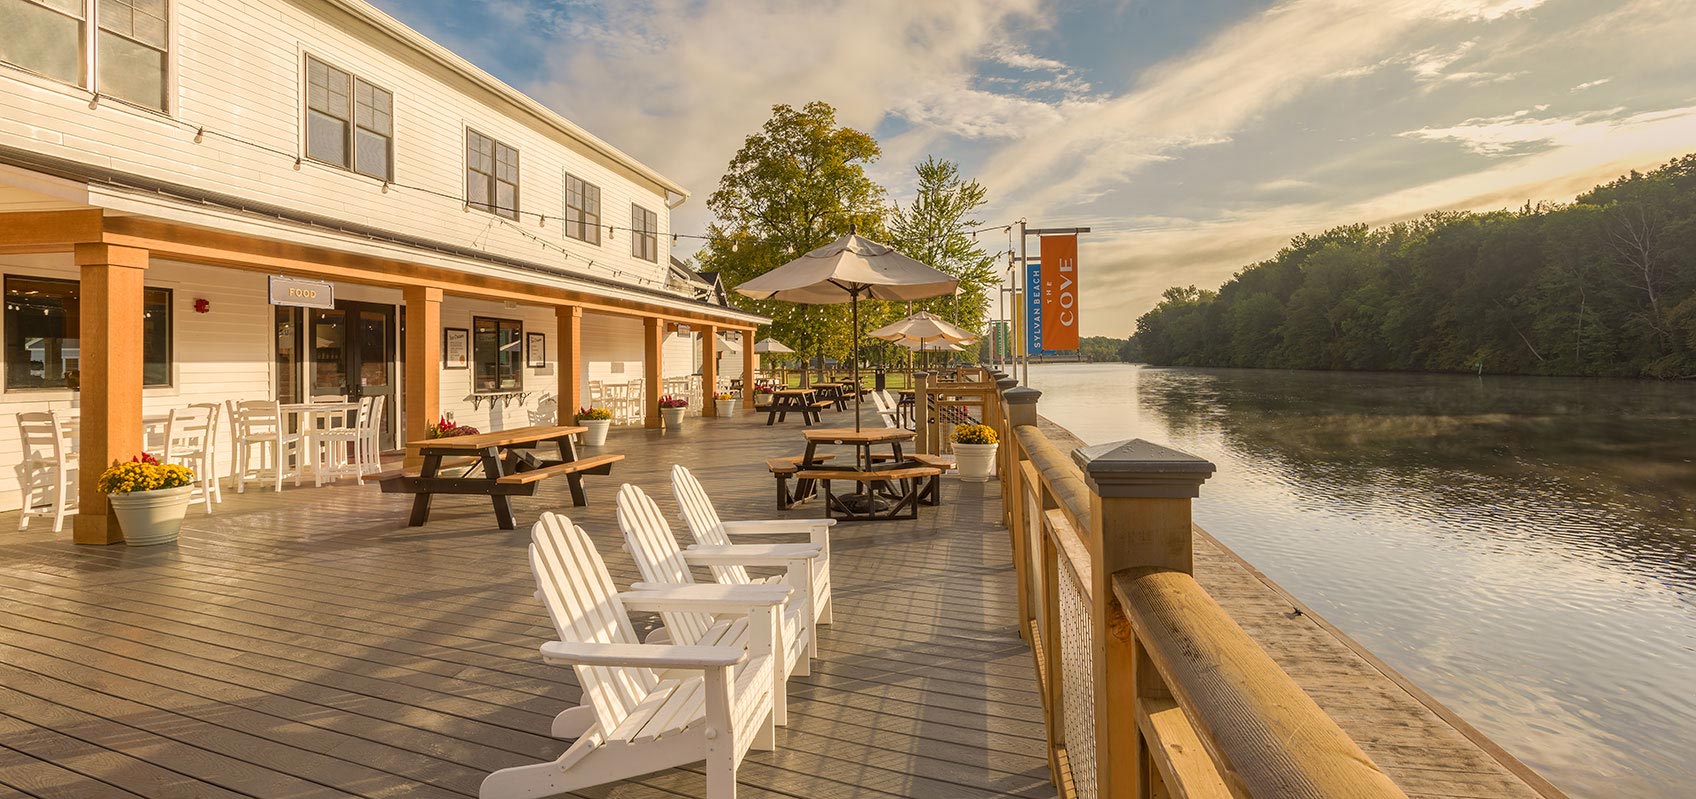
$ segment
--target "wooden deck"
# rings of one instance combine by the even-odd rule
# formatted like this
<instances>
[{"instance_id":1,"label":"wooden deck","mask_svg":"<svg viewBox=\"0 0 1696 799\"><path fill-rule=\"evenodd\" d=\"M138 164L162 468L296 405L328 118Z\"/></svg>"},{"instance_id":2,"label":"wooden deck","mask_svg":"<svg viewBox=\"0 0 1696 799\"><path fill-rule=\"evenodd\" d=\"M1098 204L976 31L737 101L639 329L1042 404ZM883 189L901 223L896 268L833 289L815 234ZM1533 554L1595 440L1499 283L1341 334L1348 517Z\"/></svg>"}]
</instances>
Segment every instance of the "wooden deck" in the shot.
<instances>
[{"instance_id":1,"label":"wooden deck","mask_svg":"<svg viewBox=\"0 0 1696 799\"><path fill-rule=\"evenodd\" d=\"M674 461L692 466L729 519L777 516L765 458L802 451L801 425L765 426L763 413L727 420L693 419L683 435L617 428L606 450L628 454L610 478L590 478L588 508L572 508L561 480L514 502L521 530L500 532L483 497L440 497L427 527L405 527L410 497L380 494L376 485L233 492L210 518L193 508L181 543L157 548L77 547L37 519L28 533L14 533L16 514L0 514L0 795L0 797L471 797L489 770L555 757L566 745L544 734L553 715L579 697L569 669L547 666L535 654L552 629L534 598L524 555L528 524L544 509L565 511L592 533L620 584L638 579L612 517L612 497L619 482L636 482L673 513L666 471ZM1015 633L1013 576L996 484L945 482L942 508L925 508L920 520L838 526L832 542L837 624L822 628L813 676L791 681L791 725L779 731L777 752L752 752L740 772L743 797L1053 797L1030 653ZM1204 535L1199 537L1196 572L1203 585L1412 797L1558 797L1541 781ZM584 793L596 797L696 797L705 793L702 772L690 767ZM818 514L816 502L793 514Z\"/></svg>"},{"instance_id":2,"label":"wooden deck","mask_svg":"<svg viewBox=\"0 0 1696 799\"><path fill-rule=\"evenodd\" d=\"M802 451L800 424L765 427L763 413L727 420L693 419L683 436L617 428L606 449L629 455L610 478L588 479L589 508L571 508L563 481L545 482L537 497L514 500L520 531L498 531L486 498L441 497L426 527L405 527L410 497L380 494L377 485L232 492L210 518L192 508L181 542L160 548L76 547L39 520L18 534L15 513L0 518L0 670L0 797L473 797L482 778L496 768L554 758L567 745L546 735L550 719L580 694L569 669L542 664L535 651L553 633L532 592L525 556L528 526L543 509L566 511L594 535L618 583L639 580L613 520L612 498L620 481L640 484L673 513L666 471L674 461L691 465L729 518L775 516L765 457ZM777 752L753 752L739 773L743 797L1053 797L1030 656L1015 630L1007 533L998 526L998 487L946 481L943 507L926 508L920 520L839 526L832 542L837 623L822 629L813 676L790 681L791 724L779 732ZM680 769L582 794L600 797L699 797L705 790L699 769Z\"/></svg>"}]
</instances>

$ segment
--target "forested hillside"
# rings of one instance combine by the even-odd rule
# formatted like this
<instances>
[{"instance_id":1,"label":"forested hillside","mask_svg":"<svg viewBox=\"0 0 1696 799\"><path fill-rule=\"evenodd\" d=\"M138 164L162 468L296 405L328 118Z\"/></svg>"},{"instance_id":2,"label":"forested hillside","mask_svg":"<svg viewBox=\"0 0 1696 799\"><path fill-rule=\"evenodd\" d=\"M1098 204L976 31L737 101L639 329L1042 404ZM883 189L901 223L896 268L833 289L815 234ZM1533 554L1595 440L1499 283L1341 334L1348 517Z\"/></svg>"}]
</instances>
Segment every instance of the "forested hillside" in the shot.
<instances>
[{"instance_id":1,"label":"forested hillside","mask_svg":"<svg viewBox=\"0 0 1696 799\"><path fill-rule=\"evenodd\" d=\"M1472 371L1501 373L1696 378L1696 156L1690 154L1648 174L1633 173L1581 195L1572 204L1545 204L1489 213L1442 213L1377 229L1358 224L1298 237L1271 259L1247 267L1216 291L1173 287L1139 322L1130 343L1134 359L1158 365L1222 366L1362 370Z\"/></svg>"}]
</instances>

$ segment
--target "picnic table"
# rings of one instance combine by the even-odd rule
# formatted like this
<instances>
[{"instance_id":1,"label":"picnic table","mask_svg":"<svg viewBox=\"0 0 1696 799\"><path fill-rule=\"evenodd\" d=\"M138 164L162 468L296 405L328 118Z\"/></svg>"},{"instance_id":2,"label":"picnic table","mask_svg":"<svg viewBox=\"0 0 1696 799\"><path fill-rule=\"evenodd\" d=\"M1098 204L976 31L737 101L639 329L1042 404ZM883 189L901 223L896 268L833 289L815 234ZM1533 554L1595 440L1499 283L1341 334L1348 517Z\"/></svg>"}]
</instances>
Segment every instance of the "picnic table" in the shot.
<instances>
[{"instance_id":1,"label":"picnic table","mask_svg":"<svg viewBox=\"0 0 1696 799\"><path fill-rule=\"evenodd\" d=\"M382 492L414 494L409 526L421 526L428 521L433 496L440 494L489 495L500 529L515 530L510 496L532 496L541 481L558 476L567 477L574 506L587 505L581 479L585 474L604 475L611 473L612 464L625 458L622 454L604 454L580 459L573 436L588 430L577 426L537 426L473 435L421 440L407 443L424 457L418 475L403 474L382 480ZM540 458L535 451L543 444L557 445L558 458ZM469 466L458 476L442 476L443 467ZM456 458L454 463L444 464L446 458Z\"/></svg>"},{"instance_id":2,"label":"picnic table","mask_svg":"<svg viewBox=\"0 0 1696 799\"><path fill-rule=\"evenodd\" d=\"M833 401L818 399L818 391L812 388L781 389L773 393L771 401L767 406L767 425L770 426L778 421L786 421L788 414L792 412L801 414L804 423L810 425L819 420L821 406L831 405Z\"/></svg>"},{"instance_id":3,"label":"picnic table","mask_svg":"<svg viewBox=\"0 0 1696 799\"><path fill-rule=\"evenodd\" d=\"M863 429L841 428L804 430L807 447L796 472L798 496L809 496L817 482L824 484L826 514L845 521L861 521L898 518L917 518L919 504L936 504L939 497L937 482L942 470L934 465L904 454L902 444L915 438L914 431L888 427ZM848 445L854 448L855 460L850 468L830 466L817 451L820 445ZM831 490L831 481L850 481L860 488L854 493L837 497ZM891 453L886 458L875 455L872 448L888 445Z\"/></svg>"},{"instance_id":4,"label":"picnic table","mask_svg":"<svg viewBox=\"0 0 1696 799\"><path fill-rule=\"evenodd\" d=\"M846 410L847 402L849 398L848 387L846 383L838 382L822 382L812 384L812 388L819 392L821 399L830 401L834 406L836 410Z\"/></svg>"},{"instance_id":5,"label":"picnic table","mask_svg":"<svg viewBox=\"0 0 1696 799\"><path fill-rule=\"evenodd\" d=\"M858 430L851 428L826 428L805 430L803 434L807 442L802 464L805 468L817 465L817 450L820 444L835 445L849 445L855 448L855 468L869 471L873 468L874 460L872 448L879 445L890 445L893 462L904 461L902 443L913 440L917 434L911 430L887 427Z\"/></svg>"}]
</instances>

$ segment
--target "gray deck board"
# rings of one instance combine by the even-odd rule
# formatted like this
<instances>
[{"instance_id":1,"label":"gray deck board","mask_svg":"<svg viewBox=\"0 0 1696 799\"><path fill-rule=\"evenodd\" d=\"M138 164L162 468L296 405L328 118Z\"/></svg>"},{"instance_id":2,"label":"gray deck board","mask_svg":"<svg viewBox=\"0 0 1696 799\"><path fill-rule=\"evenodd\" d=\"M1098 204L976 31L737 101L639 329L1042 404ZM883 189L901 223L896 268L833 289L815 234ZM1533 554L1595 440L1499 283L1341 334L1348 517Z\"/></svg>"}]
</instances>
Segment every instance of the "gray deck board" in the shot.
<instances>
[{"instance_id":1,"label":"gray deck board","mask_svg":"<svg viewBox=\"0 0 1696 799\"><path fill-rule=\"evenodd\" d=\"M555 757L567 744L545 735L551 716L580 696L570 670L541 664L535 653L552 629L535 600L525 558L526 530L500 531L484 498L440 498L427 527L405 528L407 498L345 483L318 489L228 491L212 517L193 508L179 544L153 548L77 547L36 520L29 532L11 532L15 514L0 516L0 705L0 796L63 797L473 796L481 778L493 769ZM751 797L1051 797L1040 712L1029 653L1016 633L1007 534L995 520L996 486L946 482L944 506L924 509L920 520L839 526L833 538L836 624L822 628L814 675L790 681L791 724L779 731L777 752L752 752L741 770L741 795ZM589 478L589 508L571 508L561 480L513 503L522 529L543 510L562 510L590 531L620 585L639 579L612 518L612 496L620 481L641 485L674 516L666 472L673 461L693 466L727 518L774 517L765 457L801 451L800 427L746 415L730 420L694 420L683 435L617 429L606 449L628 455L609 478ZM704 794L704 773L692 766L580 793L592 797L694 797Z\"/></svg>"}]
</instances>

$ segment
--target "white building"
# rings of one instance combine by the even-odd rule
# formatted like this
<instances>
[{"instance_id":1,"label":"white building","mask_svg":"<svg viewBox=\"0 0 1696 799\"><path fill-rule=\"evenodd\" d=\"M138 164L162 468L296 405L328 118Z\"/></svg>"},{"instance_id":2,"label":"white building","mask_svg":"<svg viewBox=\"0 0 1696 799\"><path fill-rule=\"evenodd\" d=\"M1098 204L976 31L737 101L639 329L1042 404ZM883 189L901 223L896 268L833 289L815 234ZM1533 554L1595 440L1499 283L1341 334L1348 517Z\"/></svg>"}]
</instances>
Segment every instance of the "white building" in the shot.
<instances>
[{"instance_id":1,"label":"white building","mask_svg":"<svg viewBox=\"0 0 1696 799\"><path fill-rule=\"evenodd\" d=\"M655 426L660 377L712 372L715 361L740 374L744 359L703 357L699 342L722 333L749 334L763 318L728 307L710 282L670 263L670 211L689 196L684 188L360 0L0 0L0 271L4 280L4 341L0 357L0 464L19 462L15 413L49 408L83 413L80 446L84 465L126 459L138 451L143 417L196 402L381 394L390 400L384 442L396 448L444 414L486 430L569 419L592 382L646 377L646 422ZM85 467L77 540L106 541L104 504L91 488L98 469ZM18 508L17 475L0 472L0 508Z\"/></svg>"}]
</instances>

